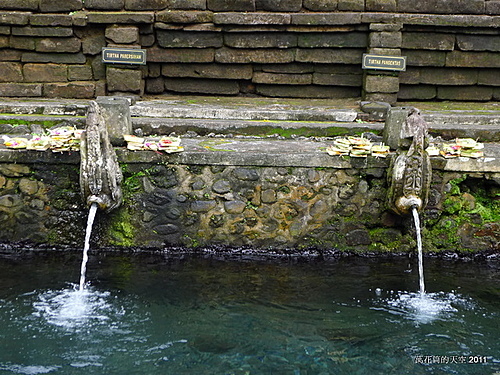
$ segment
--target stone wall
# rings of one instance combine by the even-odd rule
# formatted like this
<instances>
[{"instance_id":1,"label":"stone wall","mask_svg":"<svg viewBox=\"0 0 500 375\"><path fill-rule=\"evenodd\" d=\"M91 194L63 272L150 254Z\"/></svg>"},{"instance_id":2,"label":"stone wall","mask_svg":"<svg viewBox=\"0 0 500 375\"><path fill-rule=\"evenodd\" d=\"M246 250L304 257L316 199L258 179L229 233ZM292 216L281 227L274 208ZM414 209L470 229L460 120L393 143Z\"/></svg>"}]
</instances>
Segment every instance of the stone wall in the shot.
<instances>
[{"instance_id":1,"label":"stone wall","mask_svg":"<svg viewBox=\"0 0 500 375\"><path fill-rule=\"evenodd\" d=\"M480 100L499 100L500 0L431 0L421 1L399 0L234 0L0 0L0 96L33 97L88 98L108 94L142 94L187 93L221 95L258 95L274 97L342 98L363 96L366 100ZM147 49L147 66L134 66L102 63L101 50L107 46ZM400 73L361 69L361 55L367 53L407 56L408 70Z\"/></svg>"},{"instance_id":2,"label":"stone wall","mask_svg":"<svg viewBox=\"0 0 500 375\"><path fill-rule=\"evenodd\" d=\"M134 247L161 249L171 246L192 247L219 245L234 247L247 246L255 249L336 250L355 252L410 252L415 250L415 240L410 219L396 216L387 209L386 199L387 189L385 163L355 163L348 168L239 166L221 164L180 164L169 162L123 162L128 156L121 154L124 177L123 190L125 199L123 206L109 214L98 212L92 243L93 248L116 247ZM48 244L55 247L66 246L82 248L87 210L80 197L78 182L78 155L56 155L47 162L28 158L16 157L16 163L6 160L0 163L0 242L14 243L21 242L30 245ZM422 214L425 251L500 251L500 222L498 218L498 196L500 188L489 173L454 173L435 169L428 206Z\"/></svg>"}]
</instances>

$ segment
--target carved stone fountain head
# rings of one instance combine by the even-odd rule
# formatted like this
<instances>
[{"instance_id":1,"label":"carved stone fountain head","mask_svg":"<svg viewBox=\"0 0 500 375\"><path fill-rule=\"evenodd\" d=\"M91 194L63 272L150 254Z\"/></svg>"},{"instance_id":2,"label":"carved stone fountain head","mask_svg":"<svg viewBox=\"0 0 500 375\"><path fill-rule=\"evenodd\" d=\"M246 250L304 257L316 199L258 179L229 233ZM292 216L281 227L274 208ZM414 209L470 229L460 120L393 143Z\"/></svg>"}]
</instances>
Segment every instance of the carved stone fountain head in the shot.
<instances>
[{"instance_id":1,"label":"carved stone fountain head","mask_svg":"<svg viewBox=\"0 0 500 375\"><path fill-rule=\"evenodd\" d=\"M418 109L412 107L406 110L407 114L400 123L393 124L392 134L399 132L400 139L407 139L411 140L409 148L405 149L405 142L399 142L399 146L397 151L397 155L392 161L388 176L389 183L388 200L389 207L395 212L400 215L409 215L414 207L419 211L423 209L427 203L429 189L432 176L432 170L430 160L425 148L427 133L427 126Z\"/></svg>"}]
</instances>

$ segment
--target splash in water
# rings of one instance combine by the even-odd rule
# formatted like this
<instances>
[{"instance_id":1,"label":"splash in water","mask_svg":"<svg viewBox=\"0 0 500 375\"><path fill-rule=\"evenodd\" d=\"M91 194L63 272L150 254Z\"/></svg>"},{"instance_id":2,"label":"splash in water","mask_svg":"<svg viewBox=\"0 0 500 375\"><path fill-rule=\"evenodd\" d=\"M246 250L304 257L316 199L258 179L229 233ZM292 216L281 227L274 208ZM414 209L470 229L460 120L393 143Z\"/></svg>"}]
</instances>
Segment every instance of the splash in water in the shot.
<instances>
[{"instance_id":1,"label":"splash in water","mask_svg":"<svg viewBox=\"0 0 500 375\"><path fill-rule=\"evenodd\" d=\"M79 290L82 291L85 287L86 270L86 266L88 261L88 252L90 245L90 239L92 228L98 205L97 203L92 203L90 207L89 212L87 223L84 248L83 251L83 257L81 265L81 273L80 277Z\"/></svg>"},{"instance_id":2,"label":"splash in water","mask_svg":"<svg viewBox=\"0 0 500 375\"><path fill-rule=\"evenodd\" d=\"M417 243L418 259L419 281L419 291L422 296L425 294L424 269L423 262L423 255L422 242L420 226L420 221L418 212L416 207L412 207L412 212L416 234Z\"/></svg>"}]
</instances>

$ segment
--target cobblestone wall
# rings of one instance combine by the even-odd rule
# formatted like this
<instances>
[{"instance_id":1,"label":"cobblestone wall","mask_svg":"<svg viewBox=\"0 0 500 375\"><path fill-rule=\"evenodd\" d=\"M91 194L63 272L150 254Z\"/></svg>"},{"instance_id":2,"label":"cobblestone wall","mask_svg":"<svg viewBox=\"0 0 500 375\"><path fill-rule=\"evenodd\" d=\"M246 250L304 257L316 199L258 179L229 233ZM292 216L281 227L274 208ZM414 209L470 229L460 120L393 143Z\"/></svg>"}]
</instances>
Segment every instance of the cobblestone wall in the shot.
<instances>
[{"instance_id":1,"label":"cobblestone wall","mask_svg":"<svg viewBox=\"0 0 500 375\"><path fill-rule=\"evenodd\" d=\"M500 1L484 0L193 0L0 0L0 96L37 97L89 98L110 93L145 94L182 93L225 95L254 94L275 97L323 97L330 98L363 96L367 99L393 102L397 99L499 100ZM107 46L147 49L147 66L103 65L100 51ZM361 55L366 52L388 55L403 55L408 57L408 71L400 73L361 70Z\"/></svg>"},{"instance_id":2,"label":"cobblestone wall","mask_svg":"<svg viewBox=\"0 0 500 375\"><path fill-rule=\"evenodd\" d=\"M134 246L161 249L170 246L192 247L218 245L234 247L247 246L257 249L338 250L358 252L408 252L416 249L411 220L393 215L386 207L386 168L360 168L246 167L215 165L132 164L121 164L124 172L124 205L110 214L97 213L92 247L129 247ZM87 212L79 194L77 157L62 157L57 164L0 163L0 242L82 247ZM435 170L429 202L423 215L425 251L500 251L500 225L497 199L500 189L488 173L467 175Z\"/></svg>"}]
</instances>

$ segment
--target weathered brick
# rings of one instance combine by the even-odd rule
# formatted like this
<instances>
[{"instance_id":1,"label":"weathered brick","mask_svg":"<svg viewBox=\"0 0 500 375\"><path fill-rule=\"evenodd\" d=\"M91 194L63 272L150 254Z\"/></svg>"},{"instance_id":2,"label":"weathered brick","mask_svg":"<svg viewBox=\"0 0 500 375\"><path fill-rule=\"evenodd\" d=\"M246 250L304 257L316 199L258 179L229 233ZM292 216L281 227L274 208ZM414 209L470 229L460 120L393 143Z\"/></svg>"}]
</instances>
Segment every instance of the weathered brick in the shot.
<instances>
[{"instance_id":1,"label":"weathered brick","mask_svg":"<svg viewBox=\"0 0 500 375\"><path fill-rule=\"evenodd\" d=\"M452 1L446 0L428 0L424 1L404 0L398 0L398 12L425 13L457 14L482 14L485 9L485 4L484 0L456 0Z\"/></svg>"},{"instance_id":2,"label":"weathered brick","mask_svg":"<svg viewBox=\"0 0 500 375\"><path fill-rule=\"evenodd\" d=\"M486 1L485 6L485 13L489 15L500 15L500 1Z\"/></svg>"},{"instance_id":3,"label":"weathered brick","mask_svg":"<svg viewBox=\"0 0 500 375\"><path fill-rule=\"evenodd\" d=\"M107 82L109 91L114 91L127 92L140 93L142 86L142 72L139 70L123 69L108 67L106 73Z\"/></svg>"},{"instance_id":4,"label":"weathered brick","mask_svg":"<svg viewBox=\"0 0 500 375\"><path fill-rule=\"evenodd\" d=\"M395 105L397 101L397 97L398 93L388 93L376 92L372 93L364 92L363 99L363 100L373 102L383 102Z\"/></svg>"},{"instance_id":5,"label":"weathered brick","mask_svg":"<svg viewBox=\"0 0 500 375\"><path fill-rule=\"evenodd\" d=\"M91 66L94 79L103 80L105 80L106 76L106 66L103 62L101 56L96 56L91 58L90 59L90 64Z\"/></svg>"},{"instance_id":6,"label":"weathered brick","mask_svg":"<svg viewBox=\"0 0 500 375\"><path fill-rule=\"evenodd\" d=\"M398 100L430 100L435 98L437 94L437 87L430 85L401 85L398 94Z\"/></svg>"},{"instance_id":7,"label":"weathered brick","mask_svg":"<svg viewBox=\"0 0 500 375\"><path fill-rule=\"evenodd\" d=\"M433 51L411 50L402 50L402 55L407 57L407 66L433 66L440 67L445 65L446 56L446 52L442 51Z\"/></svg>"},{"instance_id":8,"label":"weathered brick","mask_svg":"<svg viewBox=\"0 0 500 375\"><path fill-rule=\"evenodd\" d=\"M265 64L261 66L262 71L266 72L277 73L284 73L293 74L302 73L300 74L307 73L313 73L315 70L315 66L312 64L290 63L288 64Z\"/></svg>"},{"instance_id":9,"label":"weathered brick","mask_svg":"<svg viewBox=\"0 0 500 375\"><path fill-rule=\"evenodd\" d=\"M307 9L311 10L312 11L333 11L337 10L338 0L303 0L303 6Z\"/></svg>"},{"instance_id":10,"label":"weathered brick","mask_svg":"<svg viewBox=\"0 0 500 375\"><path fill-rule=\"evenodd\" d=\"M224 35L224 44L229 47L240 48L289 48L297 46L297 35L290 33L228 33Z\"/></svg>"},{"instance_id":11,"label":"weathered brick","mask_svg":"<svg viewBox=\"0 0 500 375\"><path fill-rule=\"evenodd\" d=\"M416 84L420 84L421 81L420 76L422 68L418 68L408 67L406 71L401 71L399 74L399 79L401 84L410 84L414 85Z\"/></svg>"},{"instance_id":12,"label":"weathered brick","mask_svg":"<svg viewBox=\"0 0 500 375\"><path fill-rule=\"evenodd\" d=\"M11 31L10 26L0 26L0 35L10 35Z\"/></svg>"},{"instance_id":13,"label":"weathered brick","mask_svg":"<svg viewBox=\"0 0 500 375\"><path fill-rule=\"evenodd\" d=\"M165 81L165 88L170 91L185 93L199 93L204 94L227 95L235 95L239 93L239 85L237 81L233 80L217 80L184 78L186 79L167 78Z\"/></svg>"},{"instance_id":14,"label":"weathered brick","mask_svg":"<svg viewBox=\"0 0 500 375\"><path fill-rule=\"evenodd\" d=\"M365 78L364 87L365 91L373 93L374 92L389 93L393 93L398 92L399 88L399 78L397 77L381 75L367 75Z\"/></svg>"},{"instance_id":15,"label":"weathered brick","mask_svg":"<svg viewBox=\"0 0 500 375\"><path fill-rule=\"evenodd\" d=\"M252 79L253 70L251 65L243 64L163 64L161 68L162 75L169 77L183 77L206 78L229 79Z\"/></svg>"},{"instance_id":16,"label":"weathered brick","mask_svg":"<svg viewBox=\"0 0 500 375\"><path fill-rule=\"evenodd\" d=\"M28 24L29 20L30 13L24 12L18 12L8 11L6 12L0 12L0 25L24 25Z\"/></svg>"},{"instance_id":17,"label":"weathered brick","mask_svg":"<svg viewBox=\"0 0 500 375\"><path fill-rule=\"evenodd\" d=\"M371 32L369 36L369 43L370 47L394 48L400 48L402 44L402 36L401 32Z\"/></svg>"},{"instance_id":18,"label":"weathered brick","mask_svg":"<svg viewBox=\"0 0 500 375\"><path fill-rule=\"evenodd\" d=\"M275 11L294 12L300 11L302 7L302 0L255 0L257 10Z\"/></svg>"},{"instance_id":19,"label":"weathered brick","mask_svg":"<svg viewBox=\"0 0 500 375\"><path fill-rule=\"evenodd\" d=\"M109 24L122 23L131 24L150 23L154 23L154 12L90 12L87 16L88 23L100 23Z\"/></svg>"},{"instance_id":20,"label":"weathered brick","mask_svg":"<svg viewBox=\"0 0 500 375\"><path fill-rule=\"evenodd\" d=\"M255 11L255 0L207 0L207 8L210 10L219 12L220 11L224 12L231 11Z\"/></svg>"},{"instance_id":21,"label":"weathered brick","mask_svg":"<svg viewBox=\"0 0 500 375\"><path fill-rule=\"evenodd\" d=\"M53 37L68 37L73 35L73 29L69 27L48 27L26 26L24 27L12 27L12 35L21 36L30 36Z\"/></svg>"},{"instance_id":22,"label":"weathered brick","mask_svg":"<svg viewBox=\"0 0 500 375\"><path fill-rule=\"evenodd\" d=\"M392 23L371 23L369 26L369 30L374 31L393 31L391 32L397 31L401 31L403 26L402 23L401 23L396 20Z\"/></svg>"},{"instance_id":23,"label":"weathered brick","mask_svg":"<svg viewBox=\"0 0 500 375\"><path fill-rule=\"evenodd\" d=\"M86 62L86 57L81 53L74 53L70 54L66 53L57 53L59 54L51 53L27 52L22 54L21 61L24 62L47 62L67 64L82 64Z\"/></svg>"},{"instance_id":24,"label":"weathered brick","mask_svg":"<svg viewBox=\"0 0 500 375\"><path fill-rule=\"evenodd\" d=\"M67 65L51 64L33 64L29 63L24 65L23 69L25 81L30 82L63 82L67 81Z\"/></svg>"},{"instance_id":25,"label":"weathered brick","mask_svg":"<svg viewBox=\"0 0 500 375\"><path fill-rule=\"evenodd\" d=\"M109 10L121 10L124 6L124 0L85 0L85 7L88 9Z\"/></svg>"},{"instance_id":26,"label":"weathered brick","mask_svg":"<svg viewBox=\"0 0 500 375\"><path fill-rule=\"evenodd\" d=\"M366 33L354 32L347 33L304 33L299 35L298 40L298 47L315 48L339 47L358 48L363 48L367 46L367 37Z\"/></svg>"},{"instance_id":27,"label":"weathered brick","mask_svg":"<svg viewBox=\"0 0 500 375\"><path fill-rule=\"evenodd\" d=\"M198 12L177 10L171 11L170 10L156 13L156 22L175 23L208 23L212 22L213 18L213 13L208 11L196 11Z\"/></svg>"},{"instance_id":28,"label":"weathered brick","mask_svg":"<svg viewBox=\"0 0 500 375\"><path fill-rule=\"evenodd\" d=\"M397 10L397 5L396 0L366 0L366 5L365 3L366 11L371 11L392 12L396 12Z\"/></svg>"},{"instance_id":29,"label":"weathered brick","mask_svg":"<svg viewBox=\"0 0 500 375\"><path fill-rule=\"evenodd\" d=\"M83 81L92 80L93 78L92 69L90 65L71 65L69 66L68 67L68 80L73 81Z\"/></svg>"},{"instance_id":30,"label":"weathered brick","mask_svg":"<svg viewBox=\"0 0 500 375\"><path fill-rule=\"evenodd\" d=\"M388 56L401 56L401 50L397 48L377 48L371 47L366 50L370 54Z\"/></svg>"},{"instance_id":31,"label":"weathered brick","mask_svg":"<svg viewBox=\"0 0 500 375\"><path fill-rule=\"evenodd\" d=\"M0 61L21 61L22 51L15 49L3 49L0 54Z\"/></svg>"},{"instance_id":32,"label":"weathered brick","mask_svg":"<svg viewBox=\"0 0 500 375\"><path fill-rule=\"evenodd\" d=\"M139 35L139 43L141 47L149 47L153 46L155 42L155 38L154 34L142 35L143 34Z\"/></svg>"},{"instance_id":33,"label":"weathered brick","mask_svg":"<svg viewBox=\"0 0 500 375\"><path fill-rule=\"evenodd\" d=\"M174 48L197 48L218 47L222 47L222 35L219 33L213 33L209 32L203 33L176 31L166 31L158 30L157 35L157 39L159 47Z\"/></svg>"},{"instance_id":34,"label":"weathered brick","mask_svg":"<svg viewBox=\"0 0 500 375\"><path fill-rule=\"evenodd\" d=\"M290 24L292 16L290 14L278 13L266 13L262 12L250 13L241 13L226 12L222 13L217 13L213 15L213 22L216 24L223 24L246 25L283 25Z\"/></svg>"},{"instance_id":35,"label":"weathered brick","mask_svg":"<svg viewBox=\"0 0 500 375\"><path fill-rule=\"evenodd\" d=\"M169 4L169 0L125 0L125 10L137 10L141 11L146 10L159 10L167 8Z\"/></svg>"},{"instance_id":36,"label":"weathered brick","mask_svg":"<svg viewBox=\"0 0 500 375\"><path fill-rule=\"evenodd\" d=\"M0 72L2 72L0 75L0 82L22 82L23 80L22 67L20 63L14 62L0 62Z\"/></svg>"},{"instance_id":37,"label":"weathered brick","mask_svg":"<svg viewBox=\"0 0 500 375\"><path fill-rule=\"evenodd\" d=\"M437 89L437 99L446 100L476 101L488 101L492 99L493 93L493 87L477 86L439 86Z\"/></svg>"},{"instance_id":38,"label":"weathered brick","mask_svg":"<svg viewBox=\"0 0 500 375\"><path fill-rule=\"evenodd\" d=\"M83 30L78 32L78 36L82 42L82 52L86 55L96 55L102 53L102 48L106 46L105 29L88 27Z\"/></svg>"},{"instance_id":39,"label":"weathered brick","mask_svg":"<svg viewBox=\"0 0 500 375\"><path fill-rule=\"evenodd\" d=\"M286 49L236 49L225 47L217 49L215 55L215 61L223 63L288 63L294 61L294 54L292 50Z\"/></svg>"},{"instance_id":40,"label":"weathered brick","mask_svg":"<svg viewBox=\"0 0 500 375\"><path fill-rule=\"evenodd\" d=\"M42 84L24 83L0 83L0 96L9 97L38 97L42 96Z\"/></svg>"},{"instance_id":41,"label":"weathered brick","mask_svg":"<svg viewBox=\"0 0 500 375\"><path fill-rule=\"evenodd\" d=\"M138 27L134 26L121 26L115 25L106 28L105 35L106 38L111 39L114 43L123 44L127 44L134 43L138 42L139 38L139 31Z\"/></svg>"},{"instance_id":42,"label":"weathered brick","mask_svg":"<svg viewBox=\"0 0 500 375\"><path fill-rule=\"evenodd\" d=\"M452 34L430 33L426 33L409 32L403 33L402 40L402 48L411 49L441 50L448 50L453 51L455 44L455 36Z\"/></svg>"},{"instance_id":43,"label":"weathered brick","mask_svg":"<svg viewBox=\"0 0 500 375\"><path fill-rule=\"evenodd\" d=\"M43 52L47 52L70 53L79 52L81 48L81 43L80 39L72 37L73 38L43 38L37 41L36 46L36 51Z\"/></svg>"},{"instance_id":44,"label":"weathered brick","mask_svg":"<svg viewBox=\"0 0 500 375\"><path fill-rule=\"evenodd\" d=\"M153 94L160 94L164 92L165 91L165 87L164 80L162 77L157 77L155 78L150 78L146 79L145 87L145 91L148 93Z\"/></svg>"},{"instance_id":45,"label":"weathered brick","mask_svg":"<svg viewBox=\"0 0 500 375\"><path fill-rule=\"evenodd\" d=\"M365 9L365 0L338 0L338 10L343 11L364 11Z\"/></svg>"},{"instance_id":46,"label":"weathered brick","mask_svg":"<svg viewBox=\"0 0 500 375\"><path fill-rule=\"evenodd\" d=\"M73 26L73 20L70 15L52 14L32 14L30 17L30 24L34 26Z\"/></svg>"},{"instance_id":47,"label":"weathered brick","mask_svg":"<svg viewBox=\"0 0 500 375\"><path fill-rule=\"evenodd\" d=\"M488 52L470 52L454 51L452 52L448 52L446 56L446 66L455 67L466 67L489 68L500 68L500 60L498 57L498 53Z\"/></svg>"},{"instance_id":48,"label":"weathered brick","mask_svg":"<svg viewBox=\"0 0 500 375\"><path fill-rule=\"evenodd\" d=\"M8 48L10 45L10 38L8 36L4 35L0 35L0 49Z\"/></svg>"},{"instance_id":49,"label":"weathered brick","mask_svg":"<svg viewBox=\"0 0 500 375\"><path fill-rule=\"evenodd\" d=\"M273 73L259 72L255 72L251 81L255 83L274 84L297 85L308 85L312 83L312 74L285 74Z\"/></svg>"},{"instance_id":50,"label":"weathered brick","mask_svg":"<svg viewBox=\"0 0 500 375\"><path fill-rule=\"evenodd\" d=\"M182 48L168 49L156 47L147 48L147 61L149 62L194 63L206 63L214 61L215 50L212 48L197 49L187 48Z\"/></svg>"},{"instance_id":51,"label":"weathered brick","mask_svg":"<svg viewBox=\"0 0 500 375\"><path fill-rule=\"evenodd\" d=\"M309 98L350 98L359 97L361 93L360 89L351 87L323 86L309 85L311 86L293 85L278 85L256 84L256 93L264 96L275 97Z\"/></svg>"},{"instance_id":52,"label":"weathered brick","mask_svg":"<svg viewBox=\"0 0 500 375\"><path fill-rule=\"evenodd\" d=\"M360 74L333 74L317 73L313 73L313 79L312 83L320 85L341 86L362 86L363 80L363 76Z\"/></svg>"},{"instance_id":53,"label":"weathered brick","mask_svg":"<svg viewBox=\"0 0 500 375\"><path fill-rule=\"evenodd\" d=\"M361 13L299 13L291 15L291 23L295 25L338 25L357 24L361 23Z\"/></svg>"},{"instance_id":54,"label":"weathered brick","mask_svg":"<svg viewBox=\"0 0 500 375\"><path fill-rule=\"evenodd\" d=\"M430 69L421 69L420 74L420 83L426 84L447 85L473 85L477 83L478 75L477 70L465 69L441 68L434 68Z\"/></svg>"},{"instance_id":55,"label":"weathered brick","mask_svg":"<svg viewBox=\"0 0 500 375\"><path fill-rule=\"evenodd\" d=\"M494 69L480 69L478 73L478 83L479 85L483 85L500 86L500 75L498 70Z\"/></svg>"},{"instance_id":56,"label":"weathered brick","mask_svg":"<svg viewBox=\"0 0 500 375\"><path fill-rule=\"evenodd\" d=\"M465 51L489 51L500 52L500 37L497 35L457 35L457 43L460 50Z\"/></svg>"},{"instance_id":57,"label":"weathered brick","mask_svg":"<svg viewBox=\"0 0 500 375\"><path fill-rule=\"evenodd\" d=\"M79 10L83 8L82 0L66 0L62 1L46 0L40 0L40 12L67 12Z\"/></svg>"},{"instance_id":58,"label":"weathered brick","mask_svg":"<svg viewBox=\"0 0 500 375\"><path fill-rule=\"evenodd\" d=\"M0 0L0 9L24 10L29 10L36 11L38 10L39 0Z\"/></svg>"},{"instance_id":59,"label":"weathered brick","mask_svg":"<svg viewBox=\"0 0 500 375\"><path fill-rule=\"evenodd\" d=\"M316 49L301 49L297 50L295 60L301 62L326 63L349 64L361 64L361 62L363 51L359 49L327 49L320 48Z\"/></svg>"},{"instance_id":60,"label":"weathered brick","mask_svg":"<svg viewBox=\"0 0 500 375\"><path fill-rule=\"evenodd\" d=\"M95 92L96 83L88 82L71 82L69 83L45 83L43 89L43 93L45 97L62 98L87 99L94 98Z\"/></svg>"},{"instance_id":61,"label":"weathered brick","mask_svg":"<svg viewBox=\"0 0 500 375\"><path fill-rule=\"evenodd\" d=\"M10 39L10 47L15 49L26 50L35 50L36 46L35 43L35 39L30 37L21 37L11 36Z\"/></svg>"},{"instance_id":62,"label":"weathered brick","mask_svg":"<svg viewBox=\"0 0 500 375\"><path fill-rule=\"evenodd\" d=\"M206 10L207 8L206 0L169 0L168 5L168 9L172 9L199 10Z\"/></svg>"}]
</instances>

